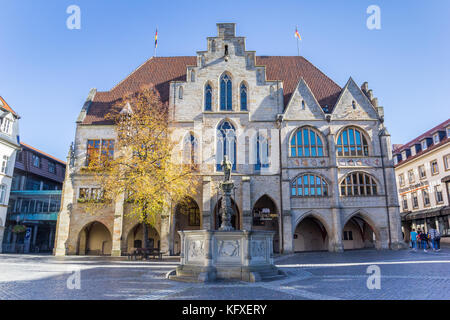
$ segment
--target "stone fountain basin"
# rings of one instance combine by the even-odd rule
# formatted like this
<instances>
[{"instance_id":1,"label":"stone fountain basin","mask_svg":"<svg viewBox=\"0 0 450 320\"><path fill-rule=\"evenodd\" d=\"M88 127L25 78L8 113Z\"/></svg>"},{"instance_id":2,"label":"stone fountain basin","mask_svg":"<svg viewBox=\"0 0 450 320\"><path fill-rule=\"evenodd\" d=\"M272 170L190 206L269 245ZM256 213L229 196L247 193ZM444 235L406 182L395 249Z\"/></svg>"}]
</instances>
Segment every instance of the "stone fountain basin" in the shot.
<instances>
[{"instance_id":1,"label":"stone fountain basin","mask_svg":"<svg viewBox=\"0 0 450 320\"><path fill-rule=\"evenodd\" d=\"M212 281L219 279L232 279L253 282L264 280L275 279L284 276L273 264L273 240L274 232L268 231L224 231L196 230L194 231L179 231L181 239L181 247L180 264L175 271L169 275L169 279L183 281L203 282Z\"/></svg>"}]
</instances>

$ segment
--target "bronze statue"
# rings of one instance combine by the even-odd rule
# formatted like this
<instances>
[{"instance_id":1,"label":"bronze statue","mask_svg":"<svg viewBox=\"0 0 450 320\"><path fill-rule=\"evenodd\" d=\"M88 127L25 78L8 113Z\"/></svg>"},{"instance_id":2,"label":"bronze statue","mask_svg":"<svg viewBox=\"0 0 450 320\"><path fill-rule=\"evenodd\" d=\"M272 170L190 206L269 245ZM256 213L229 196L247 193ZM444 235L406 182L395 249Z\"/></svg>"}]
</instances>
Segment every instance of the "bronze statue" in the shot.
<instances>
[{"instance_id":1,"label":"bronze statue","mask_svg":"<svg viewBox=\"0 0 450 320\"><path fill-rule=\"evenodd\" d=\"M232 163L228 160L228 156L226 155L225 154L223 161L222 160L222 165L224 173L224 181L231 181L231 177Z\"/></svg>"}]
</instances>

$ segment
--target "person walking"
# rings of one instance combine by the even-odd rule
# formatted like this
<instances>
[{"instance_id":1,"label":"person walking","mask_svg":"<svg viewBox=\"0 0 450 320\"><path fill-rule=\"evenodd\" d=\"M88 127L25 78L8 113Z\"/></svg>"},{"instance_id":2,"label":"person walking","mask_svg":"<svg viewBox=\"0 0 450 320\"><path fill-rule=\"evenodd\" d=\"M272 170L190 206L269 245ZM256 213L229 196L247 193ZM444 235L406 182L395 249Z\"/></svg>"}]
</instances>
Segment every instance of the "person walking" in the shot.
<instances>
[{"instance_id":1,"label":"person walking","mask_svg":"<svg viewBox=\"0 0 450 320\"><path fill-rule=\"evenodd\" d=\"M436 251L437 249L437 244L436 239L437 235L437 231L436 229L432 227L433 228L429 229L429 238L430 238L433 251Z\"/></svg>"},{"instance_id":2,"label":"person walking","mask_svg":"<svg viewBox=\"0 0 450 320\"><path fill-rule=\"evenodd\" d=\"M422 232L418 235L420 236L420 241L422 246L424 250L424 252L428 252L427 250L428 234L424 232Z\"/></svg>"},{"instance_id":3,"label":"person walking","mask_svg":"<svg viewBox=\"0 0 450 320\"><path fill-rule=\"evenodd\" d=\"M417 245L420 250L422 247L422 245L421 238L420 238L422 233L421 229L418 229L417 232L418 233L417 238Z\"/></svg>"},{"instance_id":4,"label":"person walking","mask_svg":"<svg viewBox=\"0 0 450 320\"><path fill-rule=\"evenodd\" d=\"M417 241L418 233L414 230L416 229L412 229L412 231L410 233L410 237L412 246L412 250L415 251L417 251Z\"/></svg>"},{"instance_id":5,"label":"person walking","mask_svg":"<svg viewBox=\"0 0 450 320\"><path fill-rule=\"evenodd\" d=\"M439 231L439 230L436 229L436 249L437 247L436 251L440 251L441 250L440 247L440 243L441 235Z\"/></svg>"}]
</instances>

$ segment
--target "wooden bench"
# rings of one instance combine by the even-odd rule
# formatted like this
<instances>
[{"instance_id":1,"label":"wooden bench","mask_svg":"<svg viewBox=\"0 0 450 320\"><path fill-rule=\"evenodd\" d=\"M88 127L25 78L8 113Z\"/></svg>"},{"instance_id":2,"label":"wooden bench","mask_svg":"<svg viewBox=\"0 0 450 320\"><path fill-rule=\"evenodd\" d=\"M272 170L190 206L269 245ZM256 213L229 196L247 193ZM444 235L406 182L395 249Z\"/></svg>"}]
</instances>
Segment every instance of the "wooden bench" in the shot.
<instances>
[{"instance_id":1,"label":"wooden bench","mask_svg":"<svg viewBox=\"0 0 450 320\"><path fill-rule=\"evenodd\" d=\"M137 260L137 256L141 258L141 260L147 260L151 255L155 260L157 256L161 261L162 259L162 255L163 253L158 249L150 248L146 249L142 248L136 248L136 249L132 251L133 252L127 254L128 260Z\"/></svg>"}]
</instances>

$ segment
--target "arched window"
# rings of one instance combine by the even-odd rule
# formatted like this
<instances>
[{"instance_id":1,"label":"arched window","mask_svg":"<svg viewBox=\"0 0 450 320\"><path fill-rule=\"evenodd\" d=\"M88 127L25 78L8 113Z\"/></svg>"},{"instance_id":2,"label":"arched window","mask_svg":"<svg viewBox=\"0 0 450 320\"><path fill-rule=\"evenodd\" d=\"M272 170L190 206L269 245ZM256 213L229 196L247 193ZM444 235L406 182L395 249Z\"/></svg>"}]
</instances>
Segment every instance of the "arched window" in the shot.
<instances>
[{"instance_id":1,"label":"arched window","mask_svg":"<svg viewBox=\"0 0 450 320\"><path fill-rule=\"evenodd\" d=\"M338 156L369 156L368 145L367 140L362 130L354 127L348 127L343 130L340 134L337 141L337 152Z\"/></svg>"},{"instance_id":2,"label":"arched window","mask_svg":"<svg viewBox=\"0 0 450 320\"><path fill-rule=\"evenodd\" d=\"M341 189L341 196L364 196L377 195L377 185L375 179L370 175L363 172L354 172L347 175L342 181L340 185Z\"/></svg>"},{"instance_id":3,"label":"arched window","mask_svg":"<svg viewBox=\"0 0 450 320\"><path fill-rule=\"evenodd\" d=\"M324 148L322 140L317 132L311 128L307 127L303 127L298 129L292 137L290 145L291 149L291 157L320 157L324 156Z\"/></svg>"},{"instance_id":4,"label":"arched window","mask_svg":"<svg viewBox=\"0 0 450 320\"><path fill-rule=\"evenodd\" d=\"M324 197L328 196L328 184L321 176L313 174L304 174L297 177L292 181L291 186L291 196L309 197L312 196L320 197Z\"/></svg>"},{"instance_id":5,"label":"arched window","mask_svg":"<svg viewBox=\"0 0 450 320\"><path fill-rule=\"evenodd\" d=\"M212 89L210 84L208 82L205 87L205 111L212 111Z\"/></svg>"},{"instance_id":6,"label":"arched window","mask_svg":"<svg viewBox=\"0 0 450 320\"><path fill-rule=\"evenodd\" d=\"M268 168L269 166L269 148L268 139L262 135L258 133L256 147L256 159L255 170L259 170L262 168Z\"/></svg>"},{"instance_id":7,"label":"arched window","mask_svg":"<svg viewBox=\"0 0 450 320\"><path fill-rule=\"evenodd\" d=\"M183 87L179 87L179 99L183 99Z\"/></svg>"},{"instance_id":8,"label":"arched window","mask_svg":"<svg viewBox=\"0 0 450 320\"><path fill-rule=\"evenodd\" d=\"M236 170L236 140L235 129L233 125L228 121L224 121L218 126L217 131L217 139L216 162L216 171L222 171L222 162L226 154L228 158L232 165L232 170Z\"/></svg>"},{"instance_id":9,"label":"arched window","mask_svg":"<svg viewBox=\"0 0 450 320\"><path fill-rule=\"evenodd\" d=\"M247 111L247 105L248 101L247 96L247 87L245 83L241 83L240 88L240 99L241 111Z\"/></svg>"},{"instance_id":10,"label":"arched window","mask_svg":"<svg viewBox=\"0 0 450 320\"><path fill-rule=\"evenodd\" d=\"M225 74L221 76L220 81L220 110L232 110L232 82L230 76L227 74Z\"/></svg>"},{"instance_id":11,"label":"arched window","mask_svg":"<svg viewBox=\"0 0 450 320\"><path fill-rule=\"evenodd\" d=\"M194 170L198 163L197 154L197 148L198 144L197 140L193 134L189 133L185 138L184 140L183 151L183 164L186 165L190 165Z\"/></svg>"},{"instance_id":12,"label":"arched window","mask_svg":"<svg viewBox=\"0 0 450 320\"><path fill-rule=\"evenodd\" d=\"M191 82L195 82L195 71L193 70L191 70Z\"/></svg>"},{"instance_id":13,"label":"arched window","mask_svg":"<svg viewBox=\"0 0 450 320\"><path fill-rule=\"evenodd\" d=\"M302 100L302 110L305 110L306 104L305 106L305 102L306 101Z\"/></svg>"}]
</instances>

